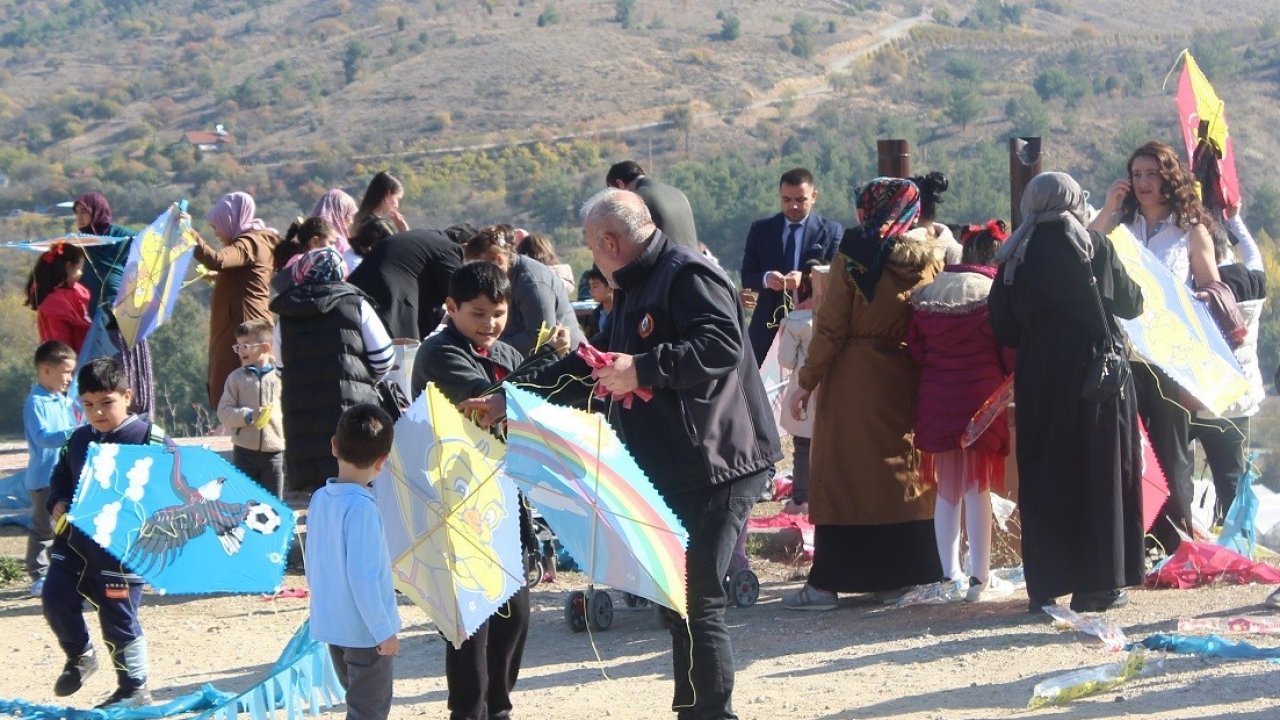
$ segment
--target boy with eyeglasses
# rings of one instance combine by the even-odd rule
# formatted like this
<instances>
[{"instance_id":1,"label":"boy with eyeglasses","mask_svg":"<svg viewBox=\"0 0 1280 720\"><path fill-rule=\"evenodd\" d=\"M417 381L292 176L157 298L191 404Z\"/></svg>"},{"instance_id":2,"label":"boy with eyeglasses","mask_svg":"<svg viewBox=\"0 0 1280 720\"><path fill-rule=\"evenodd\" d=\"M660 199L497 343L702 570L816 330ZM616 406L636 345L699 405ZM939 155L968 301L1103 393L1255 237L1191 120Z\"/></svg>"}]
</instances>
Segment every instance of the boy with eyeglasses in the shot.
<instances>
[{"instance_id":1,"label":"boy with eyeglasses","mask_svg":"<svg viewBox=\"0 0 1280 720\"><path fill-rule=\"evenodd\" d=\"M284 445L283 414L278 407L281 390L280 374L274 364L272 354L273 326L266 320L254 320L239 325L236 330L236 344L231 348L239 357L242 366L228 376L218 408L218 421L232 432L233 460L235 466L270 492L282 497L284 486L283 455Z\"/></svg>"}]
</instances>

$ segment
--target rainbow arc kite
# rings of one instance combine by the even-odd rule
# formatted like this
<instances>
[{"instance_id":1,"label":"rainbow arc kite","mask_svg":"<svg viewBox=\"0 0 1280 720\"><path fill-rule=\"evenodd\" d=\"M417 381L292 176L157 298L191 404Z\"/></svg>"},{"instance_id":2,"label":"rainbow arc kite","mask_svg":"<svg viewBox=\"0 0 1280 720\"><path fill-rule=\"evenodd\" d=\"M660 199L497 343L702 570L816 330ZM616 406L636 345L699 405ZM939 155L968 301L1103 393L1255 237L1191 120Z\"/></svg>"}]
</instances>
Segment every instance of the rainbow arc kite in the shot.
<instances>
[{"instance_id":1,"label":"rainbow arc kite","mask_svg":"<svg viewBox=\"0 0 1280 720\"><path fill-rule=\"evenodd\" d=\"M506 473L515 480L528 499L545 517L559 539L592 580L648 599L687 616L686 563L687 533L602 415L557 405L505 383L508 427Z\"/></svg>"}]
</instances>

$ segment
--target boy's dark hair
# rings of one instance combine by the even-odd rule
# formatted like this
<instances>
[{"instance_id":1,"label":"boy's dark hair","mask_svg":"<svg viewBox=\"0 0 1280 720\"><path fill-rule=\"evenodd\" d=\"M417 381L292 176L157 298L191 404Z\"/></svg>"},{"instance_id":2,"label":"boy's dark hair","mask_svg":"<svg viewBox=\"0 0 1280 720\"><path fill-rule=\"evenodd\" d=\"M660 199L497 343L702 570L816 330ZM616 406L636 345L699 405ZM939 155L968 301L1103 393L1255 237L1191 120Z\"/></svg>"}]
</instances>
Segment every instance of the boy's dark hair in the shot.
<instances>
[{"instance_id":1,"label":"boy's dark hair","mask_svg":"<svg viewBox=\"0 0 1280 720\"><path fill-rule=\"evenodd\" d=\"M583 273L584 283L593 280L606 284L608 284L603 272L593 265Z\"/></svg>"},{"instance_id":2,"label":"boy's dark hair","mask_svg":"<svg viewBox=\"0 0 1280 720\"><path fill-rule=\"evenodd\" d=\"M626 184L630 184L634 180L639 177L645 175L643 168L636 161L627 160L616 163L607 171L606 184L609 187L615 187L615 183L619 180Z\"/></svg>"},{"instance_id":3,"label":"boy's dark hair","mask_svg":"<svg viewBox=\"0 0 1280 720\"><path fill-rule=\"evenodd\" d=\"M102 357L90 361L80 369L77 379L78 383L78 390L81 395L89 393L99 393L122 392L129 390L128 380L123 363L118 359L111 357Z\"/></svg>"},{"instance_id":4,"label":"boy's dark hair","mask_svg":"<svg viewBox=\"0 0 1280 720\"><path fill-rule=\"evenodd\" d=\"M235 337L250 337L257 343L266 343L272 341L274 326L270 321L262 319L258 319L245 322L238 325L235 331Z\"/></svg>"},{"instance_id":5,"label":"boy's dark hair","mask_svg":"<svg viewBox=\"0 0 1280 720\"><path fill-rule=\"evenodd\" d=\"M803 302L811 298L813 294L812 278L813 268L826 264L821 260L815 259L810 259L803 264L801 282L797 290L797 297L799 302Z\"/></svg>"},{"instance_id":6,"label":"boy's dark hair","mask_svg":"<svg viewBox=\"0 0 1280 720\"><path fill-rule=\"evenodd\" d=\"M376 404L362 403L350 407L340 417L335 434L337 453L339 459L360 469L367 469L380 459L390 453L394 436L394 425L389 415Z\"/></svg>"},{"instance_id":7,"label":"boy's dark hair","mask_svg":"<svg viewBox=\"0 0 1280 720\"><path fill-rule=\"evenodd\" d=\"M457 306L483 295L495 303L504 303L509 301L511 293L511 286L507 275L495 264L485 261L472 261L464 264L453 273L450 280L448 296Z\"/></svg>"},{"instance_id":8,"label":"boy's dark hair","mask_svg":"<svg viewBox=\"0 0 1280 720\"><path fill-rule=\"evenodd\" d=\"M37 349L34 356L34 364L38 367L42 365L58 364L68 360L75 361L77 356L74 350L69 346L57 340L50 340L40 345Z\"/></svg>"},{"instance_id":9,"label":"boy's dark hair","mask_svg":"<svg viewBox=\"0 0 1280 720\"><path fill-rule=\"evenodd\" d=\"M780 179L779 187L785 185L798 186L806 184L813 186L814 182L813 176L807 168L797 167L783 173Z\"/></svg>"}]
</instances>

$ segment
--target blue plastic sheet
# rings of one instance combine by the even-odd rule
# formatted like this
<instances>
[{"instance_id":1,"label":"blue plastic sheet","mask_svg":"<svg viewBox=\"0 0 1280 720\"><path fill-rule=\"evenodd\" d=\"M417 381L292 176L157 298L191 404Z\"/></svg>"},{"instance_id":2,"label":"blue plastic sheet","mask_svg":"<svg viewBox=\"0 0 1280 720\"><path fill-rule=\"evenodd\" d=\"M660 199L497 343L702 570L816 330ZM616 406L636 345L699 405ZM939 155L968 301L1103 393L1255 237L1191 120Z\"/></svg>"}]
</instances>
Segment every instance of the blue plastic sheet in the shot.
<instances>
[{"instance_id":1,"label":"blue plastic sheet","mask_svg":"<svg viewBox=\"0 0 1280 720\"><path fill-rule=\"evenodd\" d=\"M1217 635L1199 636L1191 636L1161 633L1148 636L1140 644L1149 650L1159 650L1179 654L1189 654L1236 659L1280 659L1280 648L1260 648L1244 641L1236 641L1228 640Z\"/></svg>"}]
</instances>

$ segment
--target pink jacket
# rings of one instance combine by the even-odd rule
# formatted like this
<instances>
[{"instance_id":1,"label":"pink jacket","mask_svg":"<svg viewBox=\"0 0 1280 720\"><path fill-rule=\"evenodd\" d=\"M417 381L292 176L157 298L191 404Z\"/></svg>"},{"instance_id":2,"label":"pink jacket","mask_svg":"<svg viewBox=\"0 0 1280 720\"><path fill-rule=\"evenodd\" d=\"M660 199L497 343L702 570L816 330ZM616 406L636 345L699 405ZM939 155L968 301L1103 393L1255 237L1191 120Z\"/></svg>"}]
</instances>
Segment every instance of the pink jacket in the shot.
<instances>
[{"instance_id":1,"label":"pink jacket","mask_svg":"<svg viewBox=\"0 0 1280 720\"><path fill-rule=\"evenodd\" d=\"M1012 352L998 345L989 325L987 299L996 267L949 264L934 281L916 292L912 300L914 312L907 336L908 349L921 369L915 427L915 446L925 452L940 453L959 448L961 437L973 415L1014 368ZM1006 455L1009 451L1009 424L1002 413L970 449Z\"/></svg>"}]
</instances>

